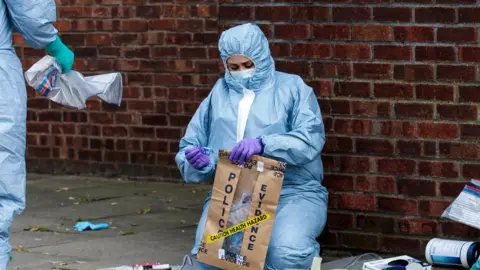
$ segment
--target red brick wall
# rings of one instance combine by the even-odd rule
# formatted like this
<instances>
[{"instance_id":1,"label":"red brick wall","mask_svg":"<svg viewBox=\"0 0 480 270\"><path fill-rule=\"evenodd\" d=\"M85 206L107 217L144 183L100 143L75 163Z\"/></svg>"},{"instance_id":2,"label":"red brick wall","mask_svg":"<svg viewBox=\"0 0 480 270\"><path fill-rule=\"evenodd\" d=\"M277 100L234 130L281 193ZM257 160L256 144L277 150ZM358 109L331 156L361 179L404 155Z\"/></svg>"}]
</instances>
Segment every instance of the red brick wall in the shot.
<instances>
[{"instance_id":1,"label":"red brick wall","mask_svg":"<svg viewBox=\"0 0 480 270\"><path fill-rule=\"evenodd\" d=\"M125 84L123 105L119 108L94 100L89 103L89 110L80 112L63 109L42 98L36 98L30 89L28 123L28 148L29 170L37 172L74 173L91 173L111 175L123 174L137 177L148 176L178 181L180 176L175 166L174 157L180 139L189 120L218 77L219 67L216 45L217 41L217 3L209 3L180 1L106 0L57 0L60 21L57 26L65 43L75 50L76 58L75 68L86 75L105 73L115 71L122 72ZM24 60L24 66L28 67L44 54L21 46L17 50ZM16 44L24 44L19 39Z\"/></svg>"},{"instance_id":2,"label":"red brick wall","mask_svg":"<svg viewBox=\"0 0 480 270\"><path fill-rule=\"evenodd\" d=\"M448 221L439 221L439 216L468 179L480 176L480 158L478 112L480 97L478 66L480 59L477 28L480 21L480 7L476 0L410 0L240 1L188 1L136 0L62 0L58 11L63 21L58 24L65 42L74 48L77 54L76 69L89 74L119 71L125 75L124 105L118 109L95 100L89 103L90 109L81 113L63 109L30 93L28 131L29 170L46 172L125 174L132 176L153 176L170 180L179 178L173 158L186 124L221 72L216 46L218 30L237 23L257 21L270 39L278 70L299 74L316 90L324 115L328 141L323 155L326 175L325 184L331 192L329 226L324 246L391 252L419 254L430 237L479 237L479 232ZM18 50L28 66L42 54L20 46Z\"/></svg>"}]
</instances>

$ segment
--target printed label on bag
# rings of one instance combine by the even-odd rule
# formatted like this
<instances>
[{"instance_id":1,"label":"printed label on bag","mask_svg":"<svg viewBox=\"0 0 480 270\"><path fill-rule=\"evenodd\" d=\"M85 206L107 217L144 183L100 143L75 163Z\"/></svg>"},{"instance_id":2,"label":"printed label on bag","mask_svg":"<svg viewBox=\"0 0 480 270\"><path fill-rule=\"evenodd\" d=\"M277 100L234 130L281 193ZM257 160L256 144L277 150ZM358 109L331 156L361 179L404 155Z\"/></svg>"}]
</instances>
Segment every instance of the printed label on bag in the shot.
<instances>
[{"instance_id":1,"label":"printed label on bag","mask_svg":"<svg viewBox=\"0 0 480 270\"><path fill-rule=\"evenodd\" d=\"M208 236L207 241L207 243L211 243L225 238L235 234L243 231L249 228L259 224L264 221L268 220L271 216L268 214L264 214L259 216L258 216L246 221L239 224L226 229L225 231Z\"/></svg>"},{"instance_id":2,"label":"printed label on bag","mask_svg":"<svg viewBox=\"0 0 480 270\"><path fill-rule=\"evenodd\" d=\"M218 258L221 260L225 260L225 250L223 249L219 249L218 252Z\"/></svg>"},{"instance_id":3,"label":"printed label on bag","mask_svg":"<svg viewBox=\"0 0 480 270\"><path fill-rule=\"evenodd\" d=\"M239 265L244 265L244 256L238 255L236 257L236 264Z\"/></svg>"},{"instance_id":4,"label":"printed label on bag","mask_svg":"<svg viewBox=\"0 0 480 270\"><path fill-rule=\"evenodd\" d=\"M248 261L247 263L246 257L241 255L227 252L223 249L219 249L218 252L218 259L229 262L244 266L249 266Z\"/></svg>"},{"instance_id":5,"label":"printed label on bag","mask_svg":"<svg viewBox=\"0 0 480 270\"><path fill-rule=\"evenodd\" d=\"M259 161L257 164L257 171L259 172L263 172L264 170L264 163Z\"/></svg>"}]
</instances>

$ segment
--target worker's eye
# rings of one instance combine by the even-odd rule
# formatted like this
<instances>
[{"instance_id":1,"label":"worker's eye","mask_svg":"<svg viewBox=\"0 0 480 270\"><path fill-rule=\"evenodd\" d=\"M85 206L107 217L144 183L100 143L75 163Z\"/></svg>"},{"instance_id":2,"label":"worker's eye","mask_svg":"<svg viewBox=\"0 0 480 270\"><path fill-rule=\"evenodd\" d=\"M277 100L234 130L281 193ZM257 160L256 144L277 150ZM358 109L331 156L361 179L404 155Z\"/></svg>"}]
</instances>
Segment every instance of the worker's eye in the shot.
<instances>
[{"instance_id":1,"label":"worker's eye","mask_svg":"<svg viewBox=\"0 0 480 270\"><path fill-rule=\"evenodd\" d=\"M231 65L229 66L230 70L234 71L239 69L239 66L235 65Z\"/></svg>"},{"instance_id":2,"label":"worker's eye","mask_svg":"<svg viewBox=\"0 0 480 270\"><path fill-rule=\"evenodd\" d=\"M243 64L245 68L249 69L254 67L254 63L252 62L248 62Z\"/></svg>"}]
</instances>

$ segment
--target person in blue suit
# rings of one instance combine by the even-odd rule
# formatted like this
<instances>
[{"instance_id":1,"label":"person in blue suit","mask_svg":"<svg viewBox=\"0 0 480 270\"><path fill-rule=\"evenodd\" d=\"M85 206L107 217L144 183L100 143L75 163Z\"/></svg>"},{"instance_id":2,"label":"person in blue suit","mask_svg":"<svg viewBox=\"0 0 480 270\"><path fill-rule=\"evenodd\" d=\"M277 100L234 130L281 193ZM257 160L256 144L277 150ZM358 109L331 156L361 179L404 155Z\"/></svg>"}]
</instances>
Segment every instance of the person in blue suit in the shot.
<instances>
[{"instance_id":1,"label":"person in blue suit","mask_svg":"<svg viewBox=\"0 0 480 270\"><path fill-rule=\"evenodd\" d=\"M54 0L1 0L0 5L0 269L6 269L10 256L11 248L8 242L11 223L16 216L22 213L25 206L26 169L25 164L27 98L26 89L21 63L16 54L12 44L12 33L14 28L23 36L27 44L36 49L45 49L51 56L55 57L63 72L68 72L72 67L74 60L74 54L61 41L53 24L56 18L56 8Z\"/></svg>"},{"instance_id":2,"label":"person in blue suit","mask_svg":"<svg viewBox=\"0 0 480 270\"><path fill-rule=\"evenodd\" d=\"M325 133L320 109L314 91L298 76L275 71L274 61L269 50L269 42L259 27L253 24L244 24L230 29L222 33L219 43L220 54L226 69L224 78L219 79L206 99L202 102L187 128L185 136L181 140L176 160L184 180L189 183L198 183L213 180L218 159L218 151L222 149L233 149L230 158L232 162L243 163L254 155L259 155L288 163L265 265L265 269L309 269L315 256L319 255L320 247L316 240L325 227L327 210L328 192L322 185L323 175L323 167L320 155L325 143ZM202 216L199 223L192 255L197 255L207 217L210 197L210 193L205 202ZM211 266L203 265L203 269L216 269Z\"/></svg>"}]
</instances>

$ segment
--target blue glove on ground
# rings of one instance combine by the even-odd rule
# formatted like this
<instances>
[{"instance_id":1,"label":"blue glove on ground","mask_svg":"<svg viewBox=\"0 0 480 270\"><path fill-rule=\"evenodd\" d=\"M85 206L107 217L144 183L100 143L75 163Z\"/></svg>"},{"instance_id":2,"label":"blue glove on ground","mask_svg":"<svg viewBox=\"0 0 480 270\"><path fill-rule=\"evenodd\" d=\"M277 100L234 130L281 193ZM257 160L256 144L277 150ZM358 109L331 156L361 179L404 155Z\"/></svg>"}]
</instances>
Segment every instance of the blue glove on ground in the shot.
<instances>
[{"instance_id":1,"label":"blue glove on ground","mask_svg":"<svg viewBox=\"0 0 480 270\"><path fill-rule=\"evenodd\" d=\"M199 147L196 147L190 148L185 151L186 158L187 160L195 169L200 170L204 168L210 164L210 159L206 151L203 147L197 146Z\"/></svg>"},{"instance_id":2,"label":"blue glove on ground","mask_svg":"<svg viewBox=\"0 0 480 270\"><path fill-rule=\"evenodd\" d=\"M56 40L51 43L45 48L49 55L50 55L55 58L57 62L60 66L62 70L62 73L67 73L71 70L74 63L74 54L68 47L64 45L60 38L57 36Z\"/></svg>"},{"instance_id":3,"label":"blue glove on ground","mask_svg":"<svg viewBox=\"0 0 480 270\"><path fill-rule=\"evenodd\" d=\"M244 139L236 144L236 145L233 149L231 154L228 158L234 163L238 162L241 165L243 165L245 161L250 161L252 156L255 155L262 154L263 152L263 146L261 140L257 139Z\"/></svg>"},{"instance_id":4,"label":"blue glove on ground","mask_svg":"<svg viewBox=\"0 0 480 270\"><path fill-rule=\"evenodd\" d=\"M90 230L94 231L101 230L109 228L109 225L105 223L97 224L93 224L89 222L78 222L74 227L77 231L81 232L86 230Z\"/></svg>"}]
</instances>

